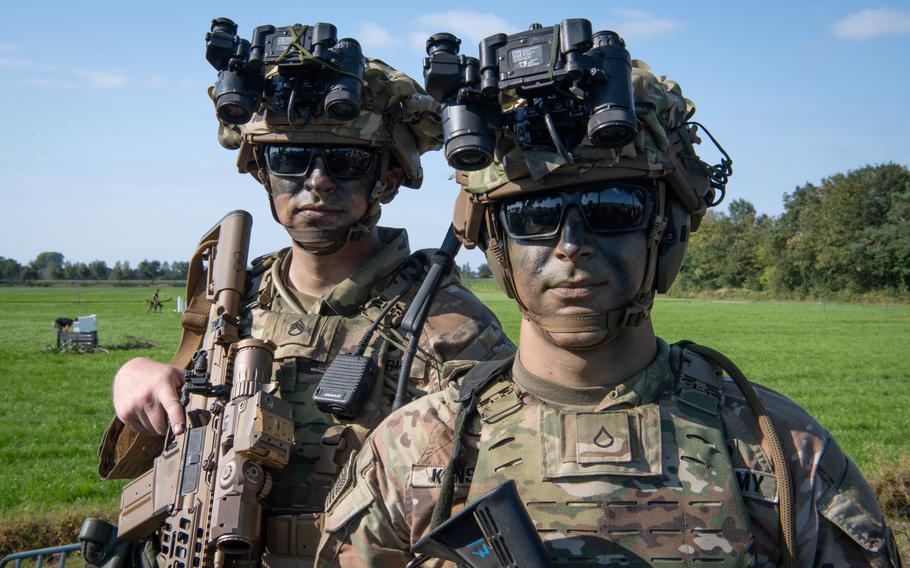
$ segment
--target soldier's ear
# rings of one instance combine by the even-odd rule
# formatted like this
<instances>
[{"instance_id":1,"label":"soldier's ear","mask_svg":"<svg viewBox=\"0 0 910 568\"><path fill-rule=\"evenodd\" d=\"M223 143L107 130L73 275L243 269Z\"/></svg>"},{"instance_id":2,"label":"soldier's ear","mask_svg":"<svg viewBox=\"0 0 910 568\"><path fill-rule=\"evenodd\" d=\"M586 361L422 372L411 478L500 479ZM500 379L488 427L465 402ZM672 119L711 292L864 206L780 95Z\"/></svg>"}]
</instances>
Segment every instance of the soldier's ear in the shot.
<instances>
[{"instance_id":1,"label":"soldier's ear","mask_svg":"<svg viewBox=\"0 0 910 568\"><path fill-rule=\"evenodd\" d=\"M387 204L396 196L398 191L404 180L405 175L403 170L400 166L390 167L383 180L382 179L385 188L381 197L380 200L382 204Z\"/></svg>"}]
</instances>

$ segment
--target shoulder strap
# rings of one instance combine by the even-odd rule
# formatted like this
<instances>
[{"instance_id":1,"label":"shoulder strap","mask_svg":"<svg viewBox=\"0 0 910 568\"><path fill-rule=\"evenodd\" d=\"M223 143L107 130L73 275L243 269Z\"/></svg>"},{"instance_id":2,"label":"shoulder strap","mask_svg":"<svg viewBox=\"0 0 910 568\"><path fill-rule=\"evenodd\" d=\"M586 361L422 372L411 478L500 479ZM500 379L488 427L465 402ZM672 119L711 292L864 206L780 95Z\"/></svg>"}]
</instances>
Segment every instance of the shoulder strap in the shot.
<instances>
[{"instance_id":1,"label":"shoulder strap","mask_svg":"<svg viewBox=\"0 0 910 568\"><path fill-rule=\"evenodd\" d=\"M722 378L720 368L712 362L691 349L682 347L677 375L679 382L679 401L714 416L719 415L722 402Z\"/></svg>"},{"instance_id":2,"label":"shoulder strap","mask_svg":"<svg viewBox=\"0 0 910 568\"><path fill-rule=\"evenodd\" d=\"M186 288L187 304L181 322L181 336L177 351L171 360L171 364L185 369L189 367L193 355L201 346L206 329L210 310L212 303L207 297L208 279L207 275L203 268L203 259L213 246L217 245L217 240L212 239L201 242L190 260Z\"/></svg>"},{"instance_id":3,"label":"shoulder strap","mask_svg":"<svg viewBox=\"0 0 910 568\"><path fill-rule=\"evenodd\" d=\"M476 406L476 402L477 394L495 378L501 376L504 371L512 367L515 356L514 354L505 359L480 362L476 364L467 371L461 379L458 402L462 403L464 409L465 403L473 402L472 406Z\"/></svg>"},{"instance_id":4,"label":"shoulder strap","mask_svg":"<svg viewBox=\"0 0 910 568\"><path fill-rule=\"evenodd\" d=\"M728 373L745 398L756 417L761 434L770 447L770 455L774 472L778 477L778 486L780 506L779 512L781 531L783 566L787 568L797 567L796 537L793 480L788 461L781 442L769 415L765 410L756 391L745 376L732 361L718 351L685 340L675 344L684 350L684 361L686 353L694 353L708 362L721 368ZM693 400L700 400L697 396Z\"/></svg>"},{"instance_id":5,"label":"shoulder strap","mask_svg":"<svg viewBox=\"0 0 910 568\"><path fill-rule=\"evenodd\" d=\"M439 501L435 505L431 519L431 530L437 527L450 517L453 502L455 477L454 472L459 468L462 456L462 439L466 425L469 421L470 415L476 410L478 394L485 386L511 368L515 354L506 359L478 363L469 369L462 379L458 400L461 406L455 420L453 452L442 478Z\"/></svg>"},{"instance_id":6,"label":"shoulder strap","mask_svg":"<svg viewBox=\"0 0 910 568\"><path fill-rule=\"evenodd\" d=\"M425 273L429 264L427 258L418 251L409 255L385 275L376 281L370 291L372 297L383 297L390 298L397 295L401 295L404 302L409 302L419 286L415 287ZM397 281L401 281L400 285Z\"/></svg>"}]
</instances>

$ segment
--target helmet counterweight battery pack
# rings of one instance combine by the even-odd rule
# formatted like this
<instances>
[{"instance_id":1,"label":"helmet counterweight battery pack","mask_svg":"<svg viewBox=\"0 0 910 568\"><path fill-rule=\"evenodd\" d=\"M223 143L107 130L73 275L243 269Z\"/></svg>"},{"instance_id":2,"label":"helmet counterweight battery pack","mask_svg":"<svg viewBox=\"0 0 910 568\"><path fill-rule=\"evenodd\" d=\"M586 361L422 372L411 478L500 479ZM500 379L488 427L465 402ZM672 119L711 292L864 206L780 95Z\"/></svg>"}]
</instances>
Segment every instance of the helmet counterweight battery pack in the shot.
<instances>
[{"instance_id":1,"label":"helmet counterweight battery pack","mask_svg":"<svg viewBox=\"0 0 910 568\"><path fill-rule=\"evenodd\" d=\"M336 356L318 384L313 396L314 401L320 410L344 419L351 419L356 416L365 397L377 373L377 366L371 357L349 353L343 353Z\"/></svg>"}]
</instances>

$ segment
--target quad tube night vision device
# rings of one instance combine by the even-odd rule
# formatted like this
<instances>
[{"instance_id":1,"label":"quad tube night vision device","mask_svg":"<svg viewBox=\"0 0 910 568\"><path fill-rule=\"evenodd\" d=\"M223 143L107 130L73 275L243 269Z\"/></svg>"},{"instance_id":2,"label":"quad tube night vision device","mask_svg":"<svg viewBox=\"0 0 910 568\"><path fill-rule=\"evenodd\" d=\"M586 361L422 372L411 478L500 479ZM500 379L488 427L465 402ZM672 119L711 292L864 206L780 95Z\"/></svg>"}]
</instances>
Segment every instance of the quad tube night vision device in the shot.
<instances>
[{"instance_id":1,"label":"quad tube night vision device","mask_svg":"<svg viewBox=\"0 0 910 568\"><path fill-rule=\"evenodd\" d=\"M206 58L219 73L213 95L218 119L227 124L245 124L258 109L264 97L266 105L266 121L275 125L298 125L318 116L347 122L356 117L362 108L364 59L359 42L350 38L337 39L337 27L328 23L279 27L267 25L255 27L251 41L237 37L237 25L229 18L218 18L212 21L211 31L206 34ZM273 67L277 67L277 73L266 72Z\"/></svg>"},{"instance_id":2,"label":"quad tube night vision device","mask_svg":"<svg viewBox=\"0 0 910 568\"><path fill-rule=\"evenodd\" d=\"M557 26L545 27L535 24L527 31L510 35L499 33L483 39L479 45L479 58L459 54L460 39L449 33L434 34L427 41L424 75L426 91L442 104L446 159L453 168L469 171L483 169L492 162L497 130L509 131L521 147L551 147L572 163L571 149L587 137L594 146L618 148L632 141L638 130L631 81L631 60L622 38L613 31L592 32L591 22L585 19L565 19ZM514 99L524 99L523 104L503 105Z\"/></svg>"}]
</instances>

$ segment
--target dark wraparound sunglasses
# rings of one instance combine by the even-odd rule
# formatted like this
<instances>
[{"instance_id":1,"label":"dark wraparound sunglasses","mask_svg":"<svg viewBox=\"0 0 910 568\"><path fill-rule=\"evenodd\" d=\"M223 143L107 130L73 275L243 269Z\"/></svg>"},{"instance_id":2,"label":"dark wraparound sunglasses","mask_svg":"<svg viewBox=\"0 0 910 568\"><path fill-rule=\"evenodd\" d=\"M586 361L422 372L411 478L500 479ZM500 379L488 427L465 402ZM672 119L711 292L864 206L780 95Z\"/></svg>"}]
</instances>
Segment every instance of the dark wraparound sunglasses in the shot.
<instances>
[{"instance_id":1,"label":"dark wraparound sunglasses","mask_svg":"<svg viewBox=\"0 0 910 568\"><path fill-rule=\"evenodd\" d=\"M373 173L377 159L377 149L367 147L267 145L265 149L265 156L267 165L270 172L278 176L287 177L304 177L310 174L313 162L317 156L322 158L330 175L335 178L343 179L363 177Z\"/></svg>"},{"instance_id":2,"label":"dark wraparound sunglasses","mask_svg":"<svg viewBox=\"0 0 910 568\"><path fill-rule=\"evenodd\" d=\"M650 191L640 185L613 184L603 187L581 190L556 192L516 198L501 205L499 211L501 221L509 237L517 239L547 239L558 235L562 228L568 208L573 205L577 206L588 229L595 233L609 233L626 232L645 228L650 220L653 201Z\"/></svg>"}]
</instances>

